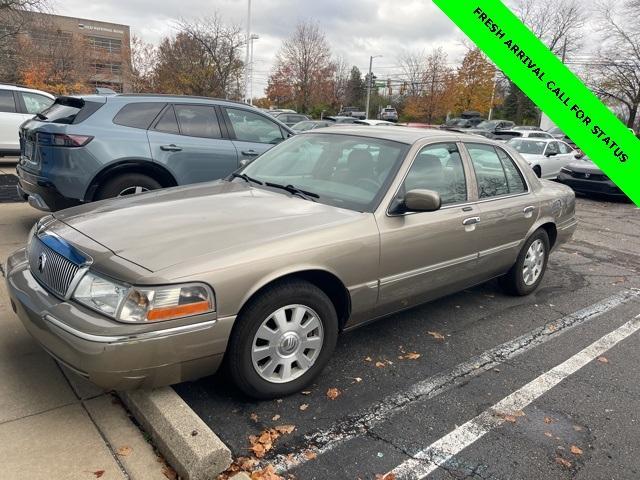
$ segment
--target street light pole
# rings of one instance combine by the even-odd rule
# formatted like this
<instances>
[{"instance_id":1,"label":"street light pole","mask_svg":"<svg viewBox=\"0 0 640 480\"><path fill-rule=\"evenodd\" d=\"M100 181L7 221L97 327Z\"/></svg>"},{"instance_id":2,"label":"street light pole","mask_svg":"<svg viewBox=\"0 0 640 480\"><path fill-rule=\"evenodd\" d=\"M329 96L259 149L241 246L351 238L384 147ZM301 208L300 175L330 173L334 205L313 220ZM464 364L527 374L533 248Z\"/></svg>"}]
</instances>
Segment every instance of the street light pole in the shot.
<instances>
[{"instance_id":1,"label":"street light pole","mask_svg":"<svg viewBox=\"0 0 640 480\"><path fill-rule=\"evenodd\" d=\"M374 58L382 57L382 55L378 55L374 56L370 56L369 73L368 78L366 104L366 119L369 119L370 97L371 93L372 81L372 63Z\"/></svg>"},{"instance_id":2,"label":"street light pole","mask_svg":"<svg viewBox=\"0 0 640 480\"><path fill-rule=\"evenodd\" d=\"M259 39L259 35L253 33L250 37L250 51L249 70L250 74L249 95L249 104L253 106L253 83L254 61L254 40Z\"/></svg>"},{"instance_id":3,"label":"street light pole","mask_svg":"<svg viewBox=\"0 0 640 480\"><path fill-rule=\"evenodd\" d=\"M249 87L249 74L250 50L251 26L251 0L248 0L247 19L246 44L246 49L244 71L244 100L246 103L249 93L248 91Z\"/></svg>"}]
</instances>

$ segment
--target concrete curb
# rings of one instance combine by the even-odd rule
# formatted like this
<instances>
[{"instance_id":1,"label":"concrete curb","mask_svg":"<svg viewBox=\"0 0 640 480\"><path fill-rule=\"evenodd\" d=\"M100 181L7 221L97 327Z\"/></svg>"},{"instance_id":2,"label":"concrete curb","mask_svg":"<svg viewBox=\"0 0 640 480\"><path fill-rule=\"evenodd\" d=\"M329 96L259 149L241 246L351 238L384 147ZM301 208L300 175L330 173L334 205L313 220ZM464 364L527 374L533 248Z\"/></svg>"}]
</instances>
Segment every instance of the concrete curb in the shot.
<instances>
[{"instance_id":1,"label":"concrete curb","mask_svg":"<svg viewBox=\"0 0 640 480\"><path fill-rule=\"evenodd\" d=\"M157 448L181 477L187 480L209 480L228 468L231 463L231 452L226 446L176 393L170 386L157 389L119 392L120 397L143 427L152 437Z\"/></svg>"}]
</instances>

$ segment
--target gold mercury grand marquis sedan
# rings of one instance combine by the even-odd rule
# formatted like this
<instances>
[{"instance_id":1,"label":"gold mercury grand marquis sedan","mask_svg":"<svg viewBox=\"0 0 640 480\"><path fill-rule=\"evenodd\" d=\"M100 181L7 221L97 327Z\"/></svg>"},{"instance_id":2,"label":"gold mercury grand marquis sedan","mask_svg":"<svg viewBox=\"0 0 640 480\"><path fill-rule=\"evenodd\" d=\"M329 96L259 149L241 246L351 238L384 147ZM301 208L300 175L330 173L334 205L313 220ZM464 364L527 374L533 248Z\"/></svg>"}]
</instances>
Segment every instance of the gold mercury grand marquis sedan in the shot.
<instances>
[{"instance_id":1,"label":"gold mercury grand marquis sedan","mask_svg":"<svg viewBox=\"0 0 640 480\"><path fill-rule=\"evenodd\" d=\"M7 259L6 274L12 306L32 336L57 360L104 388L123 389L176 383L212 374L223 364L239 388L252 397L267 398L290 394L308 385L330 360L339 332L496 277L507 291L518 296L532 293L541 282L551 250L570 238L576 227L574 193L566 186L539 179L515 151L485 138L442 131L393 127L331 127L297 135L275 147L225 180L163 190L67 209L41 219L33 228L26 246Z\"/></svg>"}]
</instances>

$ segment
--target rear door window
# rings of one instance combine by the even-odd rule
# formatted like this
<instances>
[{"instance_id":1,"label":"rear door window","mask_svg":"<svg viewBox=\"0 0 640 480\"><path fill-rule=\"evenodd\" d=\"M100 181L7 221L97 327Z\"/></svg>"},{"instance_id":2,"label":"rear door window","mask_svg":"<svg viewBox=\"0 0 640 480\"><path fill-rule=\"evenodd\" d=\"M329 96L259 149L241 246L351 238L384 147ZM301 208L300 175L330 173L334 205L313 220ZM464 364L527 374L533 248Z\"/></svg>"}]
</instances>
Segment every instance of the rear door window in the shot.
<instances>
[{"instance_id":1,"label":"rear door window","mask_svg":"<svg viewBox=\"0 0 640 480\"><path fill-rule=\"evenodd\" d=\"M9 90L0 90L0 112L6 112L15 113L16 111L15 99L14 98L13 91Z\"/></svg>"},{"instance_id":2,"label":"rear door window","mask_svg":"<svg viewBox=\"0 0 640 480\"><path fill-rule=\"evenodd\" d=\"M504 168L496 151L491 145L479 144L466 144L475 171L478 188L478 194L480 199L509 194L509 186Z\"/></svg>"},{"instance_id":3,"label":"rear door window","mask_svg":"<svg viewBox=\"0 0 640 480\"><path fill-rule=\"evenodd\" d=\"M53 104L54 100L46 96L30 92L18 92L21 96L25 106L27 113L34 115L44 110L49 107Z\"/></svg>"},{"instance_id":4,"label":"rear door window","mask_svg":"<svg viewBox=\"0 0 640 480\"><path fill-rule=\"evenodd\" d=\"M113 123L134 128L144 129L146 130L164 107L166 103L154 102L143 102L139 103L130 103L121 108L120 110L113 119Z\"/></svg>"},{"instance_id":5,"label":"rear door window","mask_svg":"<svg viewBox=\"0 0 640 480\"><path fill-rule=\"evenodd\" d=\"M173 105L169 105L165 111L162 114L155 126L154 130L161 132L173 134L179 134L180 132L177 121Z\"/></svg>"},{"instance_id":6,"label":"rear door window","mask_svg":"<svg viewBox=\"0 0 640 480\"><path fill-rule=\"evenodd\" d=\"M283 135L278 124L273 121L253 112L245 110L232 108L225 108L237 140L251 142L270 144L276 144L283 140Z\"/></svg>"},{"instance_id":7,"label":"rear door window","mask_svg":"<svg viewBox=\"0 0 640 480\"><path fill-rule=\"evenodd\" d=\"M221 133L219 123L213 106L203 105L175 105L174 107L181 134L189 136L207 138L221 138Z\"/></svg>"}]
</instances>

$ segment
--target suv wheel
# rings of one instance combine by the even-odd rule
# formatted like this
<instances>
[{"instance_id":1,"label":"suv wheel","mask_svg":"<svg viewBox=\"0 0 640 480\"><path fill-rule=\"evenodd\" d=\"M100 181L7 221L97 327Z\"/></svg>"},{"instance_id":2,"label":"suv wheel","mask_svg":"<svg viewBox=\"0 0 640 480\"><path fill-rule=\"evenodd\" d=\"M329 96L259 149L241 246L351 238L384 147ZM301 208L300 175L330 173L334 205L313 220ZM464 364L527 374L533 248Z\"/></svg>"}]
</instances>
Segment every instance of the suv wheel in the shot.
<instances>
[{"instance_id":1,"label":"suv wheel","mask_svg":"<svg viewBox=\"0 0 640 480\"><path fill-rule=\"evenodd\" d=\"M132 195L148 191L162 188L161 184L153 178L143 174L133 173L127 173L110 179L100 187L96 195L96 200L100 200L117 197Z\"/></svg>"},{"instance_id":2,"label":"suv wheel","mask_svg":"<svg viewBox=\"0 0 640 480\"><path fill-rule=\"evenodd\" d=\"M305 281L289 280L272 286L246 306L237 320L226 354L226 364L232 379L239 389L251 397L266 399L292 394L302 389L312 381L328 362L336 345L338 330L337 316L331 300L319 288Z\"/></svg>"},{"instance_id":3,"label":"suv wheel","mask_svg":"<svg viewBox=\"0 0 640 480\"><path fill-rule=\"evenodd\" d=\"M500 285L507 293L518 296L523 296L532 293L540 284L546 270L550 248L549 239L546 231L542 229L537 229L525 243L515 263L508 273L499 278Z\"/></svg>"}]
</instances>

